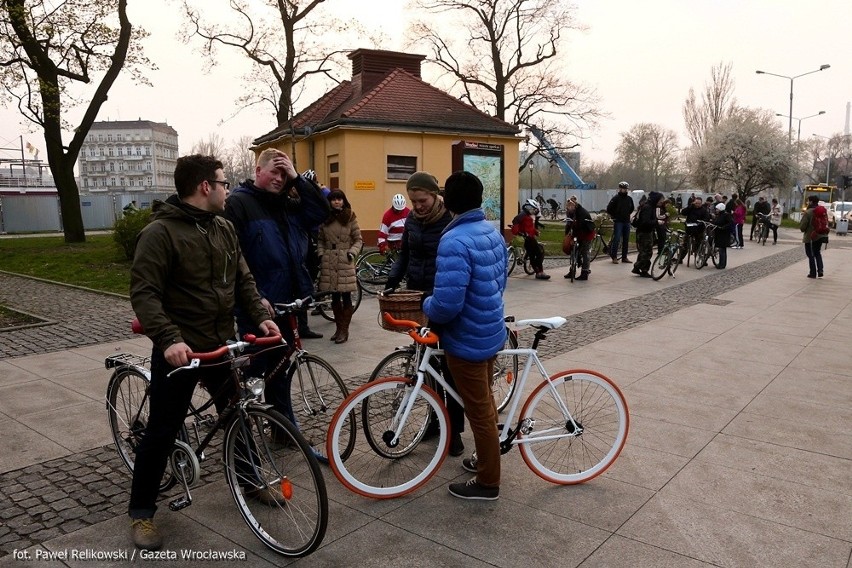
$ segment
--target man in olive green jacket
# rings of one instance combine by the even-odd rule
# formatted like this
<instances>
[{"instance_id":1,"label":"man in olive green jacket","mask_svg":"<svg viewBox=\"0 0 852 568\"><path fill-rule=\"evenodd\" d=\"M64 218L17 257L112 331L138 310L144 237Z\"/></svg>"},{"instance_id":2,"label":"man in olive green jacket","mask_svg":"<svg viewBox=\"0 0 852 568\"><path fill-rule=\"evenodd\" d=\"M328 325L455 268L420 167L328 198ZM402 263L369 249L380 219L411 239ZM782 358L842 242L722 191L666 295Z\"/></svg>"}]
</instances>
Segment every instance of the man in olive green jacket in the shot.
<instances>
[{"instance_id":1,"label":"man in olive green jacket","mask_svg":"<svg viewBox=\"0 0 852 568\"><path fill-rule=\"evenodd\" d=\"M174 174L177 195L154 203L152 221L139 235L131 272L131 304L145 332L154 344L152 351L148 423L136 452L129 508L132 536L136 547L156 551L162 544L162 536L153 522L159 485L178 431L185 418L194 389L200 377L216 399L217 410L222 411L233 388L227 365L218 365L208 370L186 371L167 377L174 368L187 365L192 352L211 351L235 336L234 307L239 302L265 335L278 334L279 330L262 304L253 279L243 258L233 226L219 215L223 212L229 184L224 178L222 163L211 156L192 155L178 158Z\"/></svg>"}]
</instances>

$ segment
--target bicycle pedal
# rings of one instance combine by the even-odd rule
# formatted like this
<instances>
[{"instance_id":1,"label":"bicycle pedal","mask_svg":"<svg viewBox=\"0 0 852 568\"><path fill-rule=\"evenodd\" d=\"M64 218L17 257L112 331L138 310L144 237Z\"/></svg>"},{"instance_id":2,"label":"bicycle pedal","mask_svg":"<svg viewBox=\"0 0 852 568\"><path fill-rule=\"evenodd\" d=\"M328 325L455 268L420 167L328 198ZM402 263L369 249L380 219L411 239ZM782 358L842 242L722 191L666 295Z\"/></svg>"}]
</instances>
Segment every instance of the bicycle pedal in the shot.
<instances>
[{"instance_id":1,"label":"bicycle pedal","mask_svg":"<svg viewBox=\"0 0 852 568\"><path fill-rule=\"evenodd\" d=\"M192 501L191 497L184 495L170 502L168 506L171 511L178 511L183 509L191 505Z\"/></svg>"}]
</instances>

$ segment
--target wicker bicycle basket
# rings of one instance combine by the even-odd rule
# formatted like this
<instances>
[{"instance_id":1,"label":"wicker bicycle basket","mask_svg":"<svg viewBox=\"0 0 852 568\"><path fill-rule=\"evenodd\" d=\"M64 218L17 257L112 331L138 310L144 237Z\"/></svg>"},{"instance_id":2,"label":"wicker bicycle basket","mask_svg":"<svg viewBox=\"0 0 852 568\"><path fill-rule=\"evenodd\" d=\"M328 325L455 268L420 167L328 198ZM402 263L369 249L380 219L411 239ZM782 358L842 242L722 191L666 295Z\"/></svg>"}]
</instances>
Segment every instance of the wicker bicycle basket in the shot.
<instances>
[{"instance_id":1,"label":"wicker bicycle basket","mask_svg":"<svg viewBox=\"0 0 852 568\"><path fill-rule=\"evenodd\" d=\"M393 326L387 323L382 316L383 312L387 312L396 319L408 320L415 321L421 325L426 325L427 319L421 308L422 292L396 292L387 296L381 292L378 296L379 308L378 320L381 327L387 330L406 333L408 328Z\"/></svg>"}]
</instances>

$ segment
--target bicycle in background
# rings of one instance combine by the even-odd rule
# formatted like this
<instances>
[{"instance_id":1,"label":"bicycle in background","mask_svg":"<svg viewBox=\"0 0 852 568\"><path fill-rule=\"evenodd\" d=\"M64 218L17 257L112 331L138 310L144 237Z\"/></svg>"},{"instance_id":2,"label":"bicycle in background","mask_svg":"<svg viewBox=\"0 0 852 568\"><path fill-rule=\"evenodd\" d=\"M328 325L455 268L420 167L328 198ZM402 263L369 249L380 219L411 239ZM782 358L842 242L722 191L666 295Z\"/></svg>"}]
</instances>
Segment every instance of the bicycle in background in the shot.
<instances>
[{"instance_id":1,"label":"bicycle in background","mask_svg":"<svg viewBox=\"0 0 852 568\"><path fill-rule=\"evenodd\" d=\"M368 294L375 295L385 289L393 264L399 256L399 250L389 246L386 252L382 253L377 250L372 250L364 252L355 261L356 276L360 289Z\"/></svg>"},{"instance_id":2,"label":"bicycle in background","mask_svg":"<svg viewBox=\"0 0 852 568\"><path fill-rule=\"evenodd\" d=\"M770 215L768 214L757 213L757 218L755 232L757 243L765 246L770 230Z\"/></svg>"},{"instance_id":3,"label":"bicycle in background","mask_svg":"<svg viewBox=\"0 0 852 568\"><path fill-rule=\"evenodd\" d=\"M599 213L595 219L596 235L590 245L589 258L590 262L594 261L600 253L605 251L608 256L610 253L611 240L607 241L603 234L606 229L612 230L613 224L611 219L607 213Z\"/></svg>"},{"instance_id":4,"label":"bicycle in background","mask_svg":"<svg viewBox=\"0 0 852 568\"><path fill-rule=\"evenodd\" d=\"M526 249L524 247L524 241L523 237L517 236L513 236L507 246L507 276L511 275L516 266L522 266L524 271L527 275L531 275L535 273L533 268L527 255ZM545 249L540 242L538 245L543 253ZM511 229L513 225L509 224L507 228Z\"/></svg>"},{"instance_id":5,"label":"bicycle in background","mask_svg":"<svg viewBox=\"0 0 852 568\"><path fill-rule=\"evenodd\" d=\"M701 242L699 246L698 251L695 256L695 268L701 269L708 264L708 261L711 261L715 267L718 263L719 250L715 242L715 232L717 228L713 223L704 221L698 221L704 225L704 231Z\"/></svg>"},{"instance_id":6,"label":"bicycle in background","mask_svg":"<svg viewBox=\"0 0 852 568\"><path fill-rule=\"evenodd\" d=\"M311 298L307 297L290 303L278 303L274 304L276 324L282 329L289 329L292 335L292 344L288 343L278 361L267 375L267 380L285 380L290 386L290 399L288 405L292 414L288 418L293 422L321 462L328 463L325 455L326 437L331 418L338 407L349 394L344 382L332 365L318 355L307 352L302 346L298 330L297 314L309 307ZM351 435L354 439L354 427Z\"/></svg>"},{"instance_id":7,"label":"bicycle in background","mask_svg":"<svg viewBox=\"0 0 852 568\"><path fill-rule=\"evenodd\" d=\"M573 283L577 275L576 273L579 261L579 245L578 240L572 233L571 248L568 254L568 271L564 277Z\"/></svg>"},{"instance_id":8,"label":"bicycle in background","mask_svg":"<svg viewBox=\"0 0 852 568\"><path fill-rule=\"evenodd\" d=\"M667 230L667 239L661 251L657 254L652 263L650 272L653 280L658 281L667 273L674 278L675 273L679 264L678 261L680 251L685 233L681 230Z\"/></svg>"}]
</instances>

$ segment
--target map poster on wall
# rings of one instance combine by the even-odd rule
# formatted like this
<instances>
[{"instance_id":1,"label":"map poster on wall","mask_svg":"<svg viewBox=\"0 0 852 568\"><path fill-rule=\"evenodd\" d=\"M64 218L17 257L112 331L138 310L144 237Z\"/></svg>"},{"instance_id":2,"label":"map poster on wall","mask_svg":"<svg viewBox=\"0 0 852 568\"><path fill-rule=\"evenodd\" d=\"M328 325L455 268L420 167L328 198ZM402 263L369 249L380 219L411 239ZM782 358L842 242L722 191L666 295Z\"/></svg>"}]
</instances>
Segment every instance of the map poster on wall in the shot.
<instances>
[{"instance_id":1,"label":"map poster on wall","mask_svg":"<svg viewBox=\"0 0 852 568\"><path fill-rule=\"evenodd\" d=\"M499 231L501 227L504 197L504 149L502 145L461 141L452 145L452 163L453 171L464 170L474 174L480 179L484 187L483 200L483 207L487 220L491 221Z\"/></svg>"}]
</instances>

